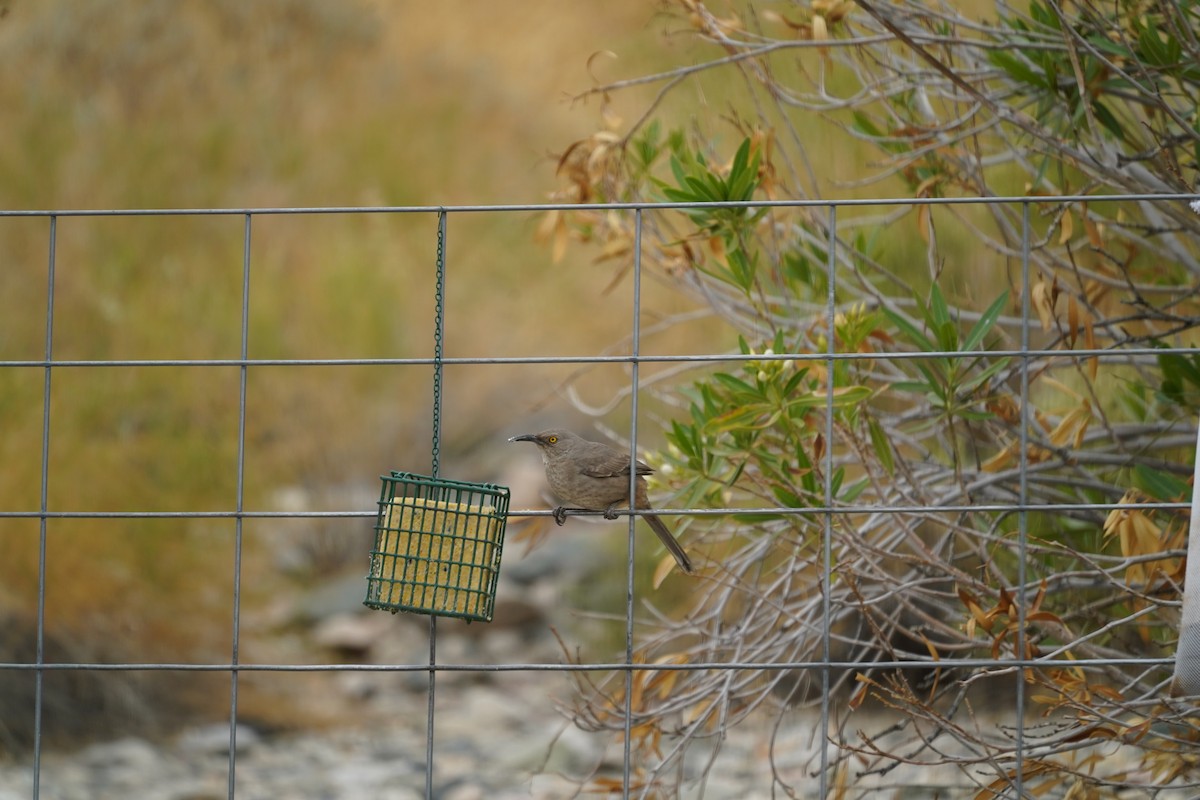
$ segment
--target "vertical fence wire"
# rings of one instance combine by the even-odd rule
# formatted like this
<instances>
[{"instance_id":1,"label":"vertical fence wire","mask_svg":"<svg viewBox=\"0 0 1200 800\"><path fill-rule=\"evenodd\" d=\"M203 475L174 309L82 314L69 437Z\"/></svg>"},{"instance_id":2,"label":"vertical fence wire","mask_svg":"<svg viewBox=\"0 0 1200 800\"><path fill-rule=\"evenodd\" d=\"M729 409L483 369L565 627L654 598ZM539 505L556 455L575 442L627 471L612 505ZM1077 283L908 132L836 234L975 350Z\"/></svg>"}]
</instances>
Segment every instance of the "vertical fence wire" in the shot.
<instances>
[{"instance_id":1,"label":"vertical fence wire","mask_svg":"<svg viewBox=\"0 0 1200 800\"><path fill-rule=\"evenodd\" d=\"M47 552L48 498L51 420L51 394L53 359L54 311L58 216L51 215L49 221L48 264L45 344L44 351L46 362L44 369L43 388L42 451L41 455L38 575L38 595L37 599L35 656L36 662L34 697L34 736L32 766L32 799L38 800L40 792L44 690L45 638L45 611L47 568Z\"/></svg>"},{"instance_id":2,"label":"vertical fence wire","mask_svg":"<svg viewBox=\"0 0 1200 800\"><path fill-rule=\"evenodd\" d=\"M825 510L822 521L822 570L823 594L822 600L821 671L822 694L820 708L820 727L818 739L820 766L819 792L821 797L828 796L828 777L829 762L828 745L831 710L830 705L831 620L832 616L831 600L832 574L834 435L834 371L836 364L836 338L834 330L836 307L837 206L830 206L827 223L827 267L828 273L825 315L826 341L825 445L824 462L824 500Z\"/></svg>"},{"instance_id":3,"label":"vertical fence wire","mask_svg":"<svg viewBox=\"0 0 1200 800\"><path fill-rule=\"evenodd\" d=\"M1031 210L1029 201L1022 204L1021 247L1022 302L1020 332L1020 416L1018 471L1018 553L1016 597L1018 620L1015 642L1017 660L1024 661L1027 657L1026 606L1028 534L1028 467L1030 388L1030 325L1031 303ZM1014 789L1018 797L1024 797L1024 740L1025 734L1024 717L1026 705L1025 687L1026 669L1022 667L1016 671L1016 682L1014 694L1015 726Z\"/></svg>"},{"instance_id":4,"label":"vertical fence wire","mask_svg":"<svg viewBox=\"0 0 1200 800\"><path fill-rule=\"evenodd\" d=\"M440 471L440 456L445 310L445 291L447 214L444 208L438 210L437 221L434 345L431 450L431 478L438 479ZM430 615L428 625L429 659L426 736L425 783L426 798L434 798L433 787L436 708L436 673L437 615Z\"/></svg>"},{"instance_id":5,"label":"vertical fence wire","mask_svg":"<svg viewBox=\"0 0 1200 800\"><path fill-rule=\"evenodd\" d=\"M629 494L631 512L636 506L635 498L638 478L637 459L641 297L641 245L643 225L643 213L641 208L634 210L633 271L631 341L631 384L630 459ZM627 543L625 625L625 662L627 666L624 678L625 691L623 728L622 795L627 800L630 794L631 780L631 747L633 703L634 603L634 566L636 513L628 516ZM651 782L646 781L646 790Z\"/></svg>"},{"instance_id":6,"label":"vertical fence wire","mask_svg":"<svg viewBox=\"0 0 1200 800\"><path fill-rule=\"evenodd\" d=\"M245 450L247 406L249 317L250 299L250 274L253 215L248 213L244 216L240 350L238 416L234 541L232 635L230 685L230 717L228 771L228 800L234 800L236 793L236 775L239 673L237 668L240 663L240 622L242 563L244 523Z\"/></svg>"}]
</instances>

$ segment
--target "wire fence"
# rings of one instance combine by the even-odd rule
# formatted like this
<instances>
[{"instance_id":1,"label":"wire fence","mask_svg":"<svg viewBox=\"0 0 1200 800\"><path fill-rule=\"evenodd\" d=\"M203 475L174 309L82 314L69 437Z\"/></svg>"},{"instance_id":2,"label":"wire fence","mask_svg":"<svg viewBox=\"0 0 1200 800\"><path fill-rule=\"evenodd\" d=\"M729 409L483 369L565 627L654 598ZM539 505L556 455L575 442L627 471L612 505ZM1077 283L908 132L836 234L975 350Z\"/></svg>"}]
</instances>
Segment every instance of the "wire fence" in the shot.
<instances>
[{"instance_id":1,"label":"wire fence","mask_svg":"<svg viewBox=\"0 0 1200 800\"><path fill-rule=\"evenodd\" d=\"M376 510L295 511L251 508L247 503L247 416L251 409L247 382L256 371L279 367L409 367L442 368L560 364L583 366L618 364L628 370L631 450L634 454L646 423L639 409L643 365L739 366L765 361L820 368L832 375L839 365L857 362L963 359L962 351L949 349L840 352L836 337L827 335L825 352L658 354L641 353L643 215L696 205L673 203L615 203L589 208L630 216L635 234L630 299L630 351L621 355L448 356L440 352L420 356L327 358L252 358L251 345L256 224L265 217L320 215L417 215L439 219L439 248L455 241L454 220L461 215L566 212L578 207L567 205L32 211L2 211L0 219L33 218L46 222L46 293L44 355L41 359L0 360L0 373L40 371L42 399L39 507L0 509L0 520L38 520L40 541L36 656L31 662L0 663L0 674L34 674L32 799L44 798L41 782L45 767L42 723L46 676L56 673L130 671L227 674L229 683L228 797L237 798L239 683L246 674L312 672L408 672L428 675L428 711L425 760L425 795L434 797L439 756L436 742L438 674L462 672L503 673L620 674L624 689L611 694L623 703L621 796L650 797L648 784L639 781L635 728L644 718L634 704L637 680L656 674L763 672L773 675L802 672L816 676L818 731L834 731L837 676L862 673L863 661L836 647L838 617L831 591L823 591L815 604L820 644L817 658L697 658L683 662L649 663L640 657L635 632L638 606L633 554L637 512L628 512L629 557L626 574L624 654L616 661L460 664L439 662L437 618L429 618L428 663L383 664L347 663L242 663L243 526L251 520L370 520ZM233 523L232 632L227 663L55 662L46 656L46 633L57 622L46 615L47 529L56 520L225 520ZM59 358L56 353L57 252L64 225L79 218L199 217L242 218L239 354L234 358ZM51 503L51 486L72 479L55 468L50 449L58 421L53 412L58 377L66 370L139 370L162 368L237 371L236 492L228 508L204 511L67 509ZM1064 648L1034 655L1027 645L1029 604L1038 580L1025 569L1031 557L1030 519L1042 513L1103 515L1129 508L1124 501L1033 498L1030 492L1031 371L1038 365L1063 355L1061 347L1038 347L1030 340L1038 318L1027 290L1019 300L1018 346L987 351L990 358L1012 359L1019 413L1015 495L1013 499L900 504L840 500L835 485L835 447L827 446L823 453L821 497L805 507L773 504L663 508L672 518L696 520L804 517L818 522L821 532L816 585L828 587L837 580L838 527L864 517L893 514L917 516L991 513L1016 517L1014 654L985 657L944 655L933 659L943 671L1068 670L1099 668L1169 670L1174 659L1159 655L1079 656ZM827 293L816 326L831 332L846 306L838 294L848 277L838 263L839 214L855 208L904 205L953 206L985 204L1023 208L1018 286L1032 286L1033 205L1077 203L1074 197L953 199L713 203L706 208L806 209L823 217L832 245L827 250ZM1029 797L1030 764L1041 757L1027 751L1026 716L1032 706L1025 681L1013 682L1011 722L1014 746L1010 785L995 790L995 796ZM832 784L838 748L820 747L811 790L823 798L845 790ZM1193 347L1122 346L1120 358L1152 360L1166 355L1196 356ZM870 661L871 670L929 670L932 660L882 655ZM825 443L837 442L835 384L829 380L822 403ZM1132 195L1089 199L1093 204L1105 201L1186 204L1193 196ZM1137 506L1140 511L1187 512L1188 502L1147 499ZM1106 358L1115 354L1110 346L1086 346L1070 350L1071 359ZM450 284L479 278L465 275L451 259L444 279ZM511 517L547 517L549 509L513 509ZM1175 446L1186 449L1195 429L1178 428ZM441 432L435 425L433 447L436 460Z\"/></svg>"}]
</instances>

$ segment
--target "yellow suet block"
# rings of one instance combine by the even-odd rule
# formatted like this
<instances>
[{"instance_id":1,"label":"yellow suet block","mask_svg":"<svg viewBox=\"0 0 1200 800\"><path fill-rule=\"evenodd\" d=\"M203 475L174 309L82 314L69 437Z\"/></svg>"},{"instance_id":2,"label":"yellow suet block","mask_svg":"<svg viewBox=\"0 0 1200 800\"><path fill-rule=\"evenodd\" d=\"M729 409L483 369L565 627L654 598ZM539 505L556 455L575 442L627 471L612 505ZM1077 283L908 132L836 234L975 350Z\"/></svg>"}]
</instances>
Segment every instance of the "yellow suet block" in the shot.
<instances>
[{"instance_id":1,"label":"yellow suet block","mask_svg":"<svg viewBox=\"0 0 1200 800\"><path fill-rule=\"evenodd\" d=\"M411 497L400 497L391 502L385 516L385 525L377 532L376 551L372 557L370 577L378 582L380 603L436 613L482 615L488 601L496 568L495 559L502 523L491 506L462 504Z\"/></svg>"}]
</instances>

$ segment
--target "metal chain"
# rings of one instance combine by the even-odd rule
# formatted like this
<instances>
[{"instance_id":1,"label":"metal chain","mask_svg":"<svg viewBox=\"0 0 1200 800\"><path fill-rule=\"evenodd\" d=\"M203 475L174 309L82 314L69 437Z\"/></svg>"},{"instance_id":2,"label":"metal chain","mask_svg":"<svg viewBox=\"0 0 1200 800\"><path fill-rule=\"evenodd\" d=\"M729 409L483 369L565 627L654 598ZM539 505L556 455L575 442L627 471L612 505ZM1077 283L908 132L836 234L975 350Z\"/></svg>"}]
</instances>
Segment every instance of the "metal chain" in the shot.
<instances>
[{"instance_id":1,"label":"metal chain","mask_svg":"<svg viewBox=\"0 0 1200 800\"><path fill-rule=\"evenodd\" d=\"M432 456L431 477L435 478L439 477L439 471L441 424L444 318L445 239L446 225L446 211L441 210L438 215L437 254L435 294L434 366L433 381L432 440Z\"/></svg>"}]
</instances>

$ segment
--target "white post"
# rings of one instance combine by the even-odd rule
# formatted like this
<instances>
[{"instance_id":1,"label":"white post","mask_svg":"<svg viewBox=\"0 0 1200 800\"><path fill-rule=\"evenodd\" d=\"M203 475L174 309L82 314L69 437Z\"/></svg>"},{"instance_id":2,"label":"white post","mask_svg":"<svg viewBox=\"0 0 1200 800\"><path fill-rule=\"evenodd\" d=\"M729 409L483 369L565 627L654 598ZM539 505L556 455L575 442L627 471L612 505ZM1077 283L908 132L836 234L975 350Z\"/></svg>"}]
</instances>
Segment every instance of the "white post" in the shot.
<instances>
[{"instance_id":1,"label":"white post","mask_svg":"<svg viewBox=\"0 0 1200 800\"><path fill-rule=\"evenodd\" d=\"M1170 690L1172 696L1189 696L1200 695L1200 430L1198 430L1197 449L1194 478L1182 612L1174 675Z\"/></svg>"}]
</instances>

